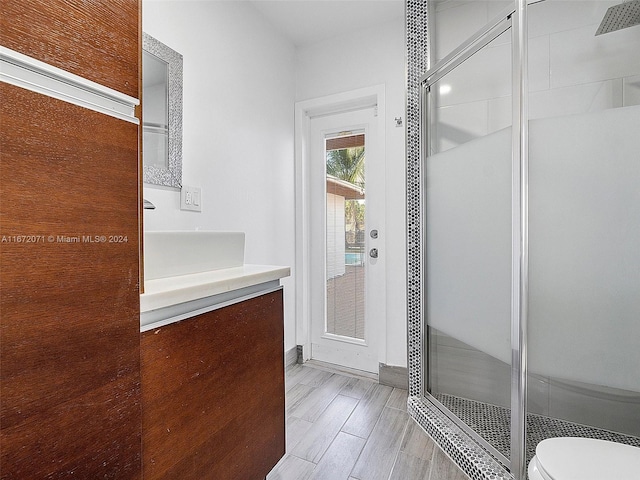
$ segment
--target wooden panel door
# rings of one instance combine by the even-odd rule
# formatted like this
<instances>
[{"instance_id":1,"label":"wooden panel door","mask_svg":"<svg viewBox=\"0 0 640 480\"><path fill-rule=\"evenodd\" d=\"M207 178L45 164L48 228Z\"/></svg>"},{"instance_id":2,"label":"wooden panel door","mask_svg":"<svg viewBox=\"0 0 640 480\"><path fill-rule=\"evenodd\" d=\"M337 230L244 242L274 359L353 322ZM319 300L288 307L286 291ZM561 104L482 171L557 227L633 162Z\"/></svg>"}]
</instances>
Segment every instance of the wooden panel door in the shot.
<instances>
[{"instance_id":1,"label":"wooden panel door","mask_svg":"<svg viewBox=\"0 0 640 480\"><path fill-rule=\"evenodd\" d=\"M1 417L0 426L0 472L3 480L70 478L93 479L138 479L141 474L141 437L138 262L138 126L8 84L0 83L0 374Z\"/></svg>"},{"instance_id":2,"label":"wooden panel door","mask_svg":"<svg viewBox=\"0 0 640 480\"><path fill-rule=\"evenodd\" d=\"M136 98L138 98L138 63L140 39L139 16L139 0L104 0L98 1L76 0L2 0L0 19L0 45Z\"/></svg>"},{"instance_id":3,"label":"wooden panel door","mask_svg":"<svg viewBox=\"0 0 640 480\"><path fill-rule=\"evenodd\" d=\"M142 366L143 432L143 470L145 480L232 480L262 480L285 453L283 314L282 290L262 296L143 333L141 344Z\"/></svg>"}]
</instances>

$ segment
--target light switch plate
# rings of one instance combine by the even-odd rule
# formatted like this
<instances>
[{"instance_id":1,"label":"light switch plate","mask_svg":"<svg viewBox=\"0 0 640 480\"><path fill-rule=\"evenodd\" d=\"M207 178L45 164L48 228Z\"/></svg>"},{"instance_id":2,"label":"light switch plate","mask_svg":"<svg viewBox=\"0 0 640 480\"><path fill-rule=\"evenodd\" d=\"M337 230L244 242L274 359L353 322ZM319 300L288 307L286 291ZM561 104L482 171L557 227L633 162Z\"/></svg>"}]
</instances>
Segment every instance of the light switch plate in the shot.
<instances>
[{"instance_id":1,"label":"light switch plate","mask_svg":"<svg viewBox=\"0 0 640 480\"><path fill-rule=\"evenodd\" d=\"M197 211L200 212L202 205L201 187L194 187L183 185L181 189L181 196L180 194L181 202L181 210Z\"/></svg>"}]
</instances>

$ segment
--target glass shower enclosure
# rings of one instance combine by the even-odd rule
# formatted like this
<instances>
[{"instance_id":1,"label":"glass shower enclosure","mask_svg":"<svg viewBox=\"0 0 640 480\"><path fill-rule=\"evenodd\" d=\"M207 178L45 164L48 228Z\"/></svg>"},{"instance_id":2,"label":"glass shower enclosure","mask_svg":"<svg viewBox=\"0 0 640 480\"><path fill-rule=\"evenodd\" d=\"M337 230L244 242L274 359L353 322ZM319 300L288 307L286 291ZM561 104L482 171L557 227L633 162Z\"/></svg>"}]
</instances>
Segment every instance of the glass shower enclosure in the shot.
<instances>
[{"instance_id":1,"label":"glass shower enclosure","mask_svg":"<svg viewBox=\"0 0 640 480\"><path fill-rule=\"evenodd\" d=\"M526 479L525 469L541 439L560 436L579 436L603 439L640 446L640 184L640 26L601 27L609 9L621 2L601 1L494 1L487 11L501 10L483 27L445 55L420 78L422 177L422 330L421 401L437 409L518 480ZM434 43L439 29L477 14L479 2L459 2L449 7L435 9Z\"/></svg>"},{"instance_id":2,"label":"glass shower enclosure","mask_svg":"<svg viewBox=\"0 0 640 480\"><path fill-rule=\"evenodd\" d=\"M424 273L427 355L425 355L426 393L430 400L452 412L476 435L495 456L508 464L509 436L508 415L501 415L499 428L487 429L478 421L489 417L477 414L478 402L502 407L506 413L510 405L511 365L510 339L511 323L511 201L512 193L511 72L511 21L506 15L461 47L469 55L456 55L457 60L427 76L423 98L423 119L426 124L424 143L428 150L425 163L424 212L425 216L424 246L426 259ZM507 116L490 116L484 98L498 97ZM487 63L497 65L494 69L483 68ZM492 427L497 427L495 414L492 419Z\"/></svg>"}]
</instances>

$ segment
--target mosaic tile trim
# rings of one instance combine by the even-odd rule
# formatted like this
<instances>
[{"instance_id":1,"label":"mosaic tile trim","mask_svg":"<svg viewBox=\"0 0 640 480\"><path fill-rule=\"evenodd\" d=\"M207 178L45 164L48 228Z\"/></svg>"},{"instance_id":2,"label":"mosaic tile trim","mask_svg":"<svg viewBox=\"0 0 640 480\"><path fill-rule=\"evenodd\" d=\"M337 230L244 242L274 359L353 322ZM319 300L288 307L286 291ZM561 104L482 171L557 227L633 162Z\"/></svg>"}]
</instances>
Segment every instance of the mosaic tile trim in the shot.
<instances>
[{"instance_id":1,"label":"mosaic tile trim","mask_svg":"<svg viewBox=\"0 0 640 480\"><path fill-rule=\"evenodd\" d=\"M513 476L496 460L452 422L436 407L427 402L423 402L419 397L410 397L408 403L408 411L415 420L472 480L513 480Z\"/></svg>"},{"instance_id":2,"label":"mosaic tile trim","mask_svg":"<svg viewBox=\"0 0 640 480\"><path fill-rule=\"evenodd\" d=\"M507 408L475 401L445 394L437 394L436 398L466 424L509 459L510 453L510 445L509 441L510 429L510 410ZM563 437L579 437L605 440L640 447L640 438L585 425L578 424L555 418L534 414L527 414L527 464L534 457L537 444L546 438Z\"/></svg>"},{"instance_id":3,"label":"mosaic tile trim","mask_svg":"<svg viewBox=\"0 0 640 480\"><path fill-rule=\"evenodd\" d=\"M422 391L422 380L421 376L422 364L422 296L421 187L420 131L419 78L429 67L429 46L427 33L428 9L426 0L407 0L405 13L406 17L407 76L406 133L407 173L406 183L407 193L407 299L409 395L420 395Z\"/></svg>"}]
</instances>

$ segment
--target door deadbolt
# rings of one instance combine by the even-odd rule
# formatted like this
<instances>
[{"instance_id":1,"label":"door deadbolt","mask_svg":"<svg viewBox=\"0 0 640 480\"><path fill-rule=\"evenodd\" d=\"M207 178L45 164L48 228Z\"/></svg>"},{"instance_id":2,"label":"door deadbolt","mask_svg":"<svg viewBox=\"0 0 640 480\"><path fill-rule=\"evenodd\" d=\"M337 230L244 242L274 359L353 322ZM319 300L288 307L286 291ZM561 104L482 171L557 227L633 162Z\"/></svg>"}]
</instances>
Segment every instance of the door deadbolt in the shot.
<instances>
[{"instance_id":1,"label":"door deadbolt","mask_svg":"<svg viewBox=\"0 0 640 480\"><path fill-rule=\"evenodd\" d=\"M376 229L374 229L370 231L370 237L373 239L377 239L378 237L378 230Z\"/></svg>"}]
</instances>

